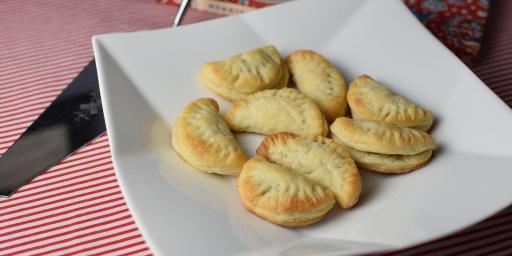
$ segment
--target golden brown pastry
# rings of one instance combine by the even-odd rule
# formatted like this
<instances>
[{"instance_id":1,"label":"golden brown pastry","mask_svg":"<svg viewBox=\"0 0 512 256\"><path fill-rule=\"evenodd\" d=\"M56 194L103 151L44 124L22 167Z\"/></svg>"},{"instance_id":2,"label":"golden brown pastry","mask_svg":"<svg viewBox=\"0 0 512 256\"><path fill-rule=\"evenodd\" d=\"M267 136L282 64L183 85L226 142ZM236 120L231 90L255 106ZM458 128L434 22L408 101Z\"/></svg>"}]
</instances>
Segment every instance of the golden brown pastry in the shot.
<instances>
[{"instance_id":1,"label":"golden brown pastry","mask_svg":"<svg viewBox=\"0 0 512 256\"><path fill-rule=\"evenodd\" d=\"M238 175L247 159L243 151L219 113L219 107L216 101L210 98L200 98L188 104L177 119L173 127L172 136L172 145L177 152L179 156L192 166L201 171L209 173L215 173L225 175Z\"/></svg>"},{"instance_id":2,"label":"golden brown pastry","mask_svg":"<svg viewBox=\"0 0 512 256\"><path fill-rule=\"evenodd\" d=\"M265 157L272 162L279 164L303 175L313 181L332 191L341 207L345 208L349 208L356 204L362 189L362 182L357 168L349 153L342 146L330 139L320 136L301 137L291 133L278 133L267 136L262 142L257 150L257 154Z\"/></svg>"},{"instance_id":3,"label":"golden brown pastry","mask_svg":"<svg viewBox=\"0 0 512 256\"><path fill-rule=\"evenodd\" d=\"M346 98L346 92L347 90L344 78L339 70L335 67L325 58L321 55L313 51L307 50L297 50L287 57L287 62L293 79L299 90L315 102L320 108L324 114L329 124L337 118L345 115L347 103Z\"/></svg>"},{"instance_id":4,"label":"golden brown pastry","mask_svg":"<svg viewBox=\"0 0 512 256\"><path fill-rule=\"evenodd\" d=\"M282 72L283 72L281 77L272 88L273 89L281 89L287 87L289 82L289 76L290 76L288 68L285 62L283 60L281 63Z\"/></svg>"},{"instance_id":5,"label":"golden brown pastry","mask_svg":"<svg viewBox=\"0 0 512 256\"><path fill-rule=\"evenodd\" d=\"M292 132L301 135L326 135L328 131L328 126L324 117L317 105L303 94L294 89L288 88L284 88L278 90L272 89L261 91L235 102L226 114L225 119L231 130L241 132L252 132L264 134L269 134L281 132Z\"/></svg>"},{"instance_id":6,"label":"golden brown pastry","mask_svg":"<svg viewBox=\"0 0 512 256\"><path fill-rule=\"evenodd\" d=\"M432 150L428 150L414 155L389 155L374 153L365 152L354 149L347 147L351 154L354 160L359 167L369 170L384 173L404 173L421 168L428 163L432 155Z\"/></svg>"},{"instance_id":7,"label":"golden brown pastry","mask_svg":"<svg viewBox=\"0 0 512 256\"><path fill-rule=\"evenodd\" d=\"M308 225L321 220L333 206L335 202L332 193L304 177L279 165L271 163L259 156L255 156L244 164L243 169L238 178L237 185L241 201L246 208L258 216L276 224L291 227L296 227Z\"/></svg>"},{"instance_id":8,"label":"golden brown pastry","mask_svg":"<svg viewBox=\"0 0 512 256\"><path fill-rule=\"evenodd\" d=\"M339 117L330 127L333 138L352 148L360 151L384 154L407 155L414 155L429 150L435 149L436 145L433 137L425 132L409 128L399 126L380 121L361 119L352 119L344 117Z\"/></svg>"},{"instance_id":9,"label":"golden brown pastry","mask_svg":"<svg viewBox=\"0 0 512 256\"><path fill-rule=\"evenodd\" d=\"M416 105L403 97L394 94L385 87L367 75L363 75L358 77L350 84L347 95L347 99L354 119L368 119L388 122L389 123L425 131L429 129L433 123L433 117L432 112L426 110Z\"/></svg>"},{"instance_id":10,"label":"golden brown pastry","mask_svg":"<svg viewBox=\"0 0 512 256\"><path fill-rule=\"evenodd\" d=\"M284 65L278 52L274 46L270 45L264 47L255 49L235 55L225 60L221 61L210 62L203 65L200 72L200 80L209 87L212 91L225 98L232 101L241 99L251 94L261 90L277 87L282 87L284 82L288 80L288 72L284 69Z\"/></svg>"}]
</instances>

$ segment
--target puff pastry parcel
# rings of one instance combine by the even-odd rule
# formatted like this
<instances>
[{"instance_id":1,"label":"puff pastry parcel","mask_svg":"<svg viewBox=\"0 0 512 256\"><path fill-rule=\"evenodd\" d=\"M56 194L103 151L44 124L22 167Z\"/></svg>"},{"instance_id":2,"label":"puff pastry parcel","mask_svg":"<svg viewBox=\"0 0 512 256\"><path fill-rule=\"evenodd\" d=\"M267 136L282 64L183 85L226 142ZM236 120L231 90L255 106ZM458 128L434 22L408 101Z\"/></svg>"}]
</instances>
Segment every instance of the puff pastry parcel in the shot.
<instances>
[{"instance_id":1,"label":"puff pastry parcel","mask_svg":"<svg viewBox=\"0 0 512 256\"><path fill-rule=\"evenodd\" d=\"M199 170L209 173L215 173L225 175L238 175L247 159L243 151L219 113L219 107L216 101L210 98L200 98L188 104L177 119L173 127L172 134L172 145L178 154L189 164Z\"/></svg>"},{"instance_id":2,"label":"puff pastry parcel","mask_svg":"<svg viewBox=\"0 0 512 256\"><path fill-rule=\"evenodd\" d=\"M384 154L390 154L411 155L420 153L429 150L435 149L436 145L433 137L425 132L413 129L390 124L385 122L379 121L360 119L353 119L342 117L337 119L330 127L332 136L350 147L362 151Z\"/></svg>"},{"instance_id":3,"label":"puff pastry parcel","mask_svg":"<svg viewBox=\"0 0 512 256\"><path fill-rule=\"evenodd\" d=\"M281 88L286 86L288 82L289 73L277 50L274 46L270 45L235 55L225 60L206 63L202 67L200 73L200 80L213 91L219 95L229 100L238 100L258 91L271 88Z\"/></svg>"},{"instance_id":4,"label":"puff pastry parcel","mask_svg":"<svg viewBox=\"0 0 512 256\"><path fill-rule=\"evenodd\" d=\"M362 183L360 175L356 165L347 151L337 143L330 139L320 136L301 137L291 133L278 133L267 136L262 142L257 150L257 154L264 156L271 161L284 166L308 178L333 192L338 203L344 208L349 208L356 204L362 189Z\"/></svg>"},{"instance_id":5,"label":"puff pastry parcel","mask_svg":"<svg viewBox=\"0 0 512 256\"><path fill-rule=\"evenodd\" d=\"M330 191L315 183L309 180L305 177L282 166L271 163L261 156L256 156L245 163L242 171L237 181L237 186L241 201L246 208L255 214L267 220L280 225L291 227L295 227L307 225L321 220L333 206L335 202L333 195Z\"/></svg>"},{"instance_id":6,"label":"puff pastry parcel","mask_svg":"<svg viewBox=\"0 0 512 256\"><path fill-rule=\"evenodd\" d=\"M411 155L390 155L360 151L352 148L348 148L353 158L357 165L365 169L385 173L404 173L421 168L428 163L432 155L433 151L429 150L417 154Z\"/></svg>"},{"instance_id":7,"label":"puff pastry parcel","mask_svg":"<svg viewBox=\"0 0 512 256\"><path fill-rule=\"evenodd\" d=\"M326 118L327 122L331 123L334 119L345 115L347 103L346 98L346 92L347 90L344 78L339 70L335 67L325 58L321 55L313 51L307 50L300 50L294 52L287 57L287 62L294 81L300 91L310 98L320 107Z\"/></svg>"},{"instance_id":8,"label":"puff pastry parcel","mask_svg":"<svg viewBox=\"0 0 512 256\"><path fill-rule=\"evenodd\" d=\"M421 130L426 131L432 126L434 118L431 112L420 107L401 96L396 95L391 92L385 87L367 75L363 75L358 77L350 84L347 95L347 99L354 119L368 119L380 121L384 121L389 123Z\"/></svg>"},{"instance_id":9,"label":"puff pastry parcel","mask_svg":"<svg viewBox=\"0 0 512 256\"><path fill-rule=\"evenodd\" d=\"M387 173L402 173L411 171L419 168L426 164L430 159L432 155L432 151L437 147L434 138L426 132L379 121L341 117L337 119L330 127L332 137L341 144L347 146L353 158L359 166L365 169L370 170Z\"/></svg>"},{"instance_id":10,"label":"puff pastry parcel","mask_svg":"<svg viewBox=\"0 0 512 256\"><path fill-rule=\"evenodd\" d=\"M269 134L281 132L290 132L302 135L326 135L328 131L328 125L322 113L316 104L299 91L291 88L284 88L279 90L271 89L258 92L234 103L225 116L225 119L231 130L242 132L252 132L264 134Z\"/></svg>"}]
</instances>

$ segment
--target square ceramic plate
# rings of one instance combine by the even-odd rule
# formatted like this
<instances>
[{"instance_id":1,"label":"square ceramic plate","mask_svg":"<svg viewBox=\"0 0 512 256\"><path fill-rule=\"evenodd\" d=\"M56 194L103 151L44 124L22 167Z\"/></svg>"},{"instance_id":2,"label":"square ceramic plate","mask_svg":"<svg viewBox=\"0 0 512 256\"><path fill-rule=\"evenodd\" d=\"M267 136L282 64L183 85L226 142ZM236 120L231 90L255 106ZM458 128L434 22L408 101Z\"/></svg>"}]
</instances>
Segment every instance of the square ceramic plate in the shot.
<instances>
[{"instance_id":1,"label":"square ceramic plate","mask_svg":"<svg viewBox=\"0 0 512 256\"><path fill-rule=\"evenodd\" d=\"M93 40L109 136L117 174L129 206L142 232L153 252L159 255L242 255L303 254L336 255L395 249L416 244L462 229L511 204L512 156L512 112L474 74L423 28L400 1L306 0L295 1L236 17L230 17L172 29L96 36ZM230 104L210 92L198 79L199 67L206 61L222 59L233 54L268 44L275 44L284 56L297 49L312 49L326 56L341 69L349 81L359 74L367 73L386 84L394 91L433 111L436 118L434 133L440 146L431 163L418 171L403 175L380 175L363 171L364 191L358 206L350 210L334 209L323 221L305 228L291 229L280 227L257 218L241 206L235 187L235 178L204 174L193 169L181 161L169 146L170 128L181 110L188 102L200 97L212 97L218 100L224 112ZM251 156L263 136L239 133L238 139Z\"/></svg>"}]
</instances>

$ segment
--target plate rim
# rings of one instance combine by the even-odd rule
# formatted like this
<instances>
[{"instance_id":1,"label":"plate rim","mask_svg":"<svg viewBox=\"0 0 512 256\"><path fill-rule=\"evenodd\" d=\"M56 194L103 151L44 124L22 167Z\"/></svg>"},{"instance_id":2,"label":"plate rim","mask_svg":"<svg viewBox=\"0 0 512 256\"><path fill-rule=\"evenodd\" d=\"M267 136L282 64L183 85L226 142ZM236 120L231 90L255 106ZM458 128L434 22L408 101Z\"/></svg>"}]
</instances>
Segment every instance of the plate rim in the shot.
<instances>
[{"instance_id":1,"label":"plate rim","mask_svg":"<svg viewBox=\"0 0 512 256\"><path fill-rule=\"evenodd\" d=\"M160 29L131 32L112 33L106 34L96 35L92 37L92 42L95 56L98 61L96 62L100 87L101 95L107 95L101 99L105 102L104 107L105 109L104 114L108 133L115 133L112 127L110 115L113 114L108 107L111 97L105 87L107 86L104 81L104 74L102 68L102 52L109 52L103 45L103 40L108 40L108 38L122 34L137 34L149 32L168 31L170 28L160 28ZM465 72L470 74L473 80L476 80L483 87L500 102L503 108L509 109L508 105L500 98L466 65L462 61L431 34L415 17L400 0L392 0L395 2L399 2L402 7L402 12L407 14L412 21L415 22L417 28L421 29L425 33L429 34L436 43L439 49L443 49L444 55L458 62L458 66L463 66ZM141 225L139 219L133 210L134 204L130 199L128 190L126 187L122 173L118 167L120 164L116 161L120 159L115 148L116 143L114 138L109 136L112 158L114 167L120 187L131 214L134 216L134 219L146 242L150 246L151 250L156 250L157 246L151 246L153 242L146 238L148 231ZM462 228L450 231L442 234L431 236L415 243L404 246L397 246L390 244L388 250L379 250L379 252L387 252L397 250L404 250L410 248L454 234L468 228L497 213L510 206L506 205L490 214L472 223L469 223ZM307 0L297 0L281 4L273 7L269 7L244 14L242 16L259 15L269 9L285 6L289 4L296 4ZM223 22L220 20L231 19L236 20L235 17L222 17L207 21ZM179 29L185 29L190 26L201 26L204 22L201 22L188 25Z\"/></svg>"}]
</instances>

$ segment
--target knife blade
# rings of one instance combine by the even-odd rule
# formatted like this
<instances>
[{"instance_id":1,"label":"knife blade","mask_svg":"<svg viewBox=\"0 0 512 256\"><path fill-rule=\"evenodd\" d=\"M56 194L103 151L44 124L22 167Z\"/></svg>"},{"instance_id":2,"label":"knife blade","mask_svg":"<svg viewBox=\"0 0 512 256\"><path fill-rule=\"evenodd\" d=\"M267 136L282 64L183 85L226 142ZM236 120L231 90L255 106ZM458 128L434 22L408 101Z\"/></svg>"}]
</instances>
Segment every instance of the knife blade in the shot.
<instances>
[{"instance_id":1,"label":"knife blade","mask_svg":"<svg viewBox=\"0 0 512 256\"><path fill-rule=\"evenodd\" d=\"M3 155L0 159L0 196L9 197L21 187L72 153L79 149L106 131L101 102L95 61L93 59L69 85Z\"/></svg>"},{"instance_id":2,"label":"knife blade","mask_svg":"<svg viewBox=\"0 0 512 256\"><path fill-rule=\"evenodd\" d=\"M68 156L105 132L106 128L101 103L95 60L93 59L36 120L0 158L0 197L10 197L20 188ZM174 20L174 27L180 25L180 21L188 5L188 0L184 0L180 5L178 14Z\"/></svg>"}]
</instances>

